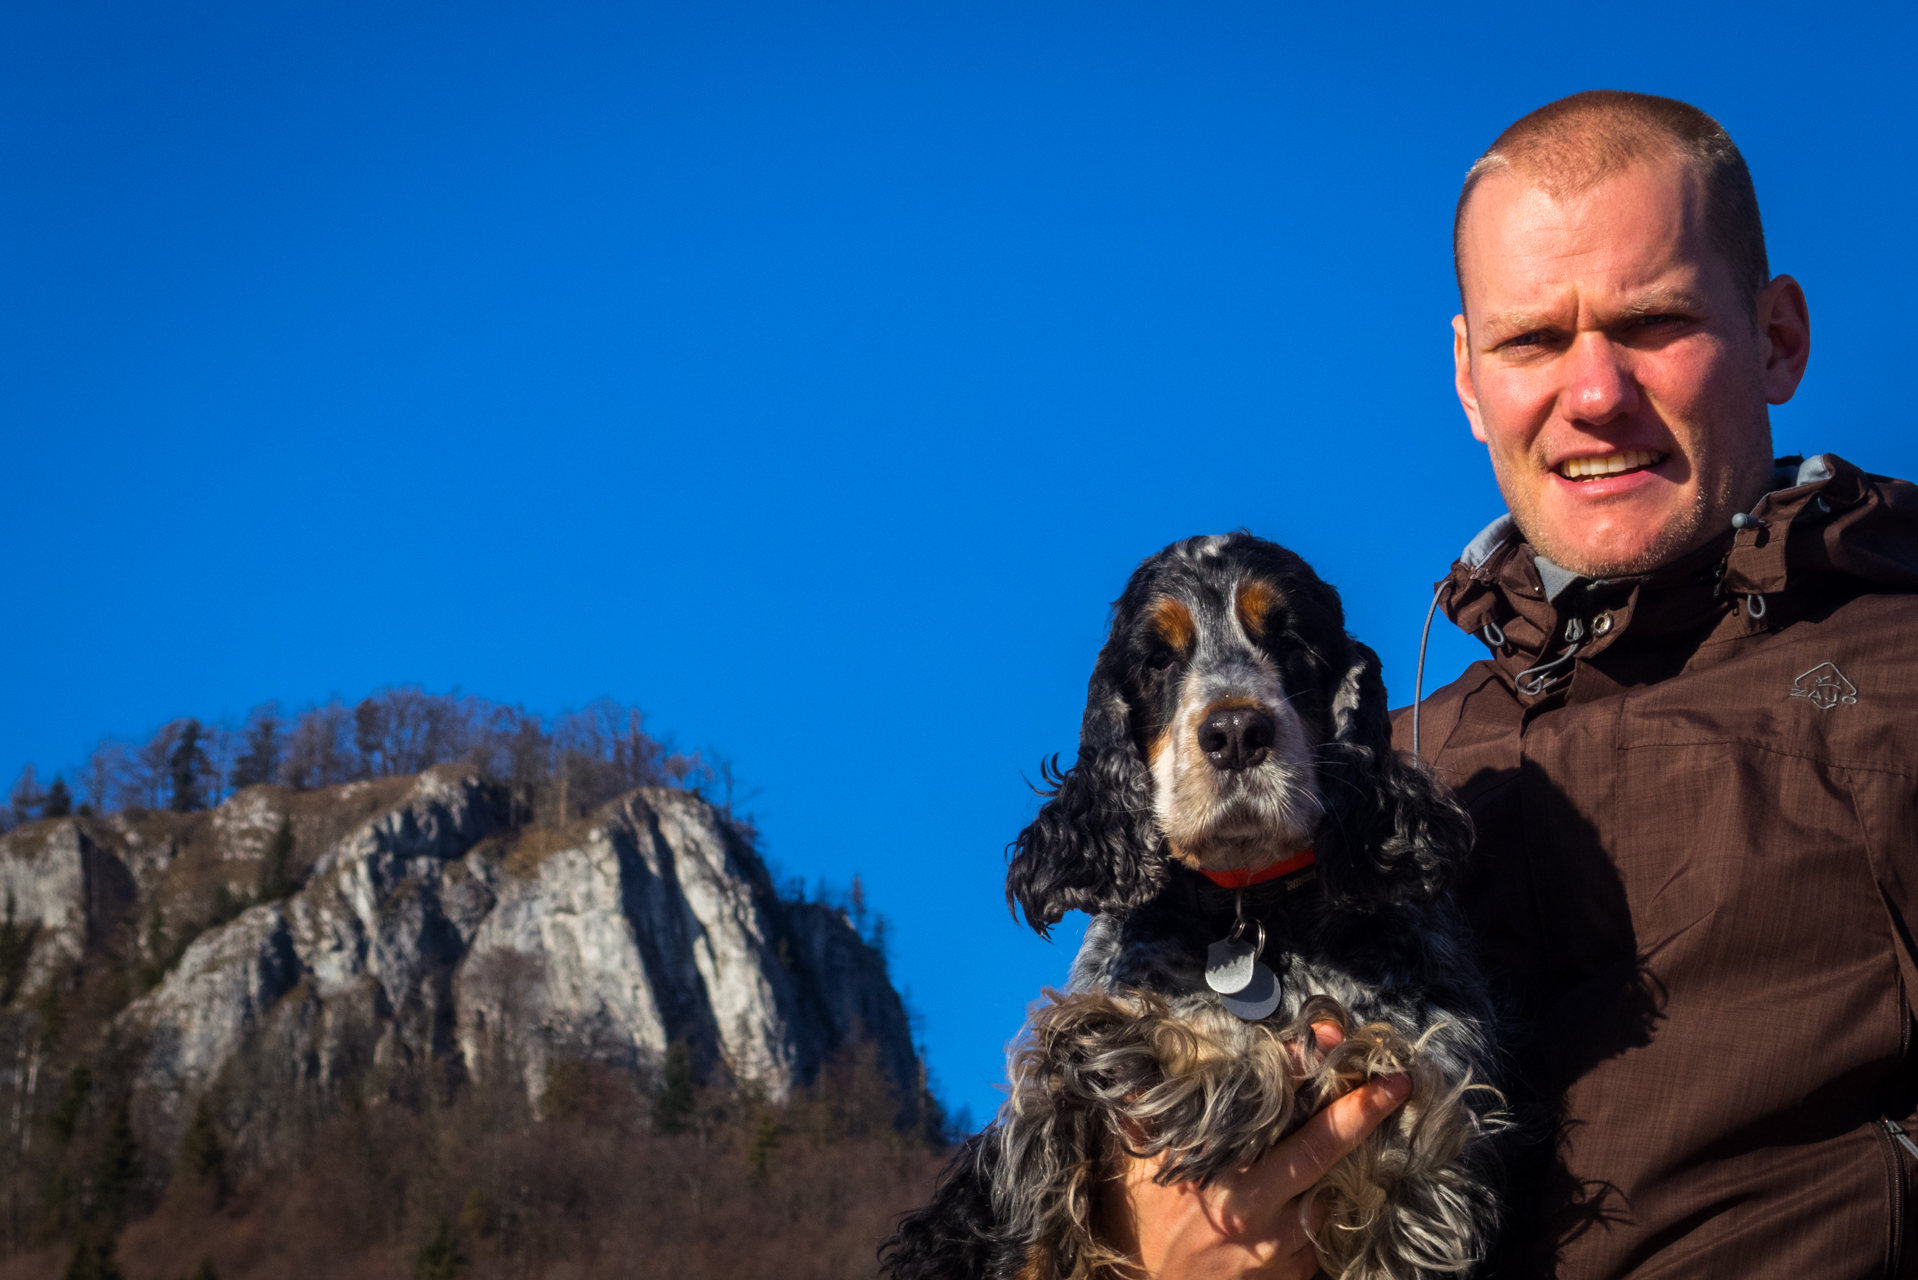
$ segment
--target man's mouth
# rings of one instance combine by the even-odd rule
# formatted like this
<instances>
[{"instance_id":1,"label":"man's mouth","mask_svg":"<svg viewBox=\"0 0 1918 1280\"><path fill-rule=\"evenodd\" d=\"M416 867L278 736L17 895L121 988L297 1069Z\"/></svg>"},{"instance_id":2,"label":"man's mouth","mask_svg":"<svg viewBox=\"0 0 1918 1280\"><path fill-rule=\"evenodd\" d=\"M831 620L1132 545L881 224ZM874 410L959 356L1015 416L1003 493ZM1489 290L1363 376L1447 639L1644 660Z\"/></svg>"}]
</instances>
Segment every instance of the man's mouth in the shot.
<instances>
[{"instance_id":1,"label":"man's mouth","mask_svg":"<svg viewBox=\"0 0 1918 1280\"><path fill-rule=\"evenodd\" d=\"M1580 481L1614 476L1648 468L1662 462L1667 455L1650 451L1632 450L1601 456L1566 459L1556 467L1557 473L1568 480Z\"/></svg>"}]
</instances>

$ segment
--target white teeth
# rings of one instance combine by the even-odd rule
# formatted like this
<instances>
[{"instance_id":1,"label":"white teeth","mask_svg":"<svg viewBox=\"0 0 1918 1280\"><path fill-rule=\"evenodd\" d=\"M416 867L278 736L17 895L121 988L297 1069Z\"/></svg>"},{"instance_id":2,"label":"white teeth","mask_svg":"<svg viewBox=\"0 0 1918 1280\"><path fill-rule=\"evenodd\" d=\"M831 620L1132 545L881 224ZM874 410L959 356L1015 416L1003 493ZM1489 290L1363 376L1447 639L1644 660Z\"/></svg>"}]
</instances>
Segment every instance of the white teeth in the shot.
<instances>
[{"instance_id":1,"label":"white teeth","mask_svg":"<svg viewBox=\"0 0 1918 1280\"><path fill-rule=\"evenodd\" d=\"M1560 474L1570 479L1611 475L1651 465L1662 458L1662 454L1646 451L1627 451L1605 456L1570 459L1560 465Z\"/></svg>"}]
</instances>

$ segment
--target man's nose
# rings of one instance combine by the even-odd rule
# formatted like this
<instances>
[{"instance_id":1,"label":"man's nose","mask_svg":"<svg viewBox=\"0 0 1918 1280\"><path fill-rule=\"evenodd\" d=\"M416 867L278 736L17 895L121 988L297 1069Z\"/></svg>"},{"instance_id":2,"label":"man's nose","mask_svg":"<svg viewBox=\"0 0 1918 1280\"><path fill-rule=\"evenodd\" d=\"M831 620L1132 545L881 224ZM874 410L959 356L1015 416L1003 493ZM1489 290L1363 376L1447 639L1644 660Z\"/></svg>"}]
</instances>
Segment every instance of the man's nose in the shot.
<instances>
[{"instance_id":1,"label":"man's nose","mask_svg":"<svg viewBox=\"0 0 1918 1280\"><path fill-rule=\"evenodd\" d=\"M1638 407L1638 389L1635 379L1622 361L1620 349L1603 333L1585 332L1577 336L1568 352L1564 412L1573 421L1602 424L1635 412Z\"/></svg>"},{"instance_id":2,"label":"man's nose","mask_svg":"<svg viewBox=\"0 0 1918 1280\"><path fill-rule=\"evenodd\" d=\"M1198 732L1198 744L1212 765L1219 770L1232 771L1255 767L1264 761L1276 738L1275 725L1270 717L1256 708L1237 707L1216 711L1202 723Z\"/></svg>"}]
</instances>

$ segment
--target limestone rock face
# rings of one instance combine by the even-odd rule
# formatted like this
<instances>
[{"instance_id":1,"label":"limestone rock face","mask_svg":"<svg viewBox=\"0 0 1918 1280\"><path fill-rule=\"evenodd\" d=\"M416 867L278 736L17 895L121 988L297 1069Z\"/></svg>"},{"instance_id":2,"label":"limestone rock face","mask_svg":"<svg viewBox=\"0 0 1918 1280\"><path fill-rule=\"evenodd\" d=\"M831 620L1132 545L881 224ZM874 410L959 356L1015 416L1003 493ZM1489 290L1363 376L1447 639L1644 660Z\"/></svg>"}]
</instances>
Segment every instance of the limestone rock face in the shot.
<instances>
[{"instance_id":1,"label":"limestone rock face","mask_svg":"<svg viewBox=\"0 0 1918 1280\"><path fill-rule=\"evenodd\" d=\"M83 954L87 932L88 887L86 869L88 842L75 824L65 823L48 830L20 830L0 839L0 910L11 927L25 932L34 940L23 985L30 988L42 986L60 966L77 963Z\"/></svg>"},{"instance_id":2,"label":"limestone rock face","mask_svg":"<svg viewBox=\"0 0 1918 1280\"><path fill-rule=\"evenodd\" d=\"M640 789L559 830L505 828L496 794L477 774L443 765L410 780L381 780L309 794L250 787L210 814L49 820L0 837L0 891L11 895L17 922L33 931L24 988L55 982L111 934L138 952L151 952L204 902L242 899L275 829L290 819L304 847L299 887L285 900L255 904L193 939L152 987L118 1014L102 1052L131 1067L133 1113L145 1150L174 1151L197 1100L211 1089L240 1142L267 1151L295 1118L424 1067L455 1083L501 1073L537 1105L554 1063L582 1059L649 1073L674 1041L684 1041L702 1067L756 1082L776 1099L807 1083L837 1048L869 1038L906 1099L915 1098L919 1069L903 1006L877 953L838 909L780 899L748 839L699 796L669 789Z\"/></svg>"},{"instance_id":3,"label":"limestone rock face","mask_svg":"<svg viewBox=\"0 0 1918 1280\"><path fill-rule=\"evenodd\" d=\"M650 789L630 795L603 810L594 824L538 859L489 860L483 873L497 894L496 905L480 925L457 977L460 1041L467 1062L482 1062L486 1038L505 1034L514 1040L535 1095L551 1057L584 1055L637 1065L659 1058L673 1039L686 1039L700 1056L724 1062L735 1076L757 1080L779 1097L808 1077L843 1038L818 1020L814 975L798 967L782 910L752 855L703 802L685 793ZM878 1029L904 1038L902 1019ZM839 928L863 950L870 951L842 920ZM899 1001L885 985L894 1012Z\"/></svg>"},{"instance_id":4,"label":"limestone rock face","mask_svg":"<svg viewBox=\"0 0 1918 1280\"><path fill-rule=\"evenodd\" d=\"M299 979L300 966L279 905L266 904L248 910L226 926L209 932L191 944L166 983L143 1000L138 1016L146 1030L144 1073L150 1081L171 1082L181 1090L203 1085L244 1046L247 1037Z\"/></svg>"}]
</instances>

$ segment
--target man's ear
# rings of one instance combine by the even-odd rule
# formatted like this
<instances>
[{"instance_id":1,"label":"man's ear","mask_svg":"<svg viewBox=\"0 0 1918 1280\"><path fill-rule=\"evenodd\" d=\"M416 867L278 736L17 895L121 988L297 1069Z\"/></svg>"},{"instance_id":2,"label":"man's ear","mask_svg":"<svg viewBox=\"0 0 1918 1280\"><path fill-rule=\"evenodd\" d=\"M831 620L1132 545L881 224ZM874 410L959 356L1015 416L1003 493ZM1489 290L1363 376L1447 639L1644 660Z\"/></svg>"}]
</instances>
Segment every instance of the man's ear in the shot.
<instances>
[{"instance_id":1,"label":"man's ear","mask_svg":"<svg viewBox=\"0 0 1918 1280\"><path fill-rule=\"evenodd\" d=\"M1042 776L1055 785L1032 823L1012 843L1006 890L1009 907L1022 909L1027 923L1043 936L1070 910L1097 911L1141 905L1161 891L1168 873L1155 820L1152 778L1130 735L1130 713L1116 668L1122 659L1121 631L1116 625L1090 677L1077 763L1062 774L1042 768Z\"/></svg>"},{"instance_id":2,"label":"man's ear","mask_svg":"<svg viewBox=\"0 0 1918 1280\"><path fill-rule=\"evenodd\" d=\"M1482 443L1487 443L1487 436L1480 417L1476 389L1472 379L1469 338L1465 316L1461 313L1452 318L1452 326L1454 337L1455 389L1475 439Z\"/></svg>"},{"instance_id":3,"label":"man's ear","mask_svg":"<svg viewBox=\"0 0 1918 1280\"><path fill-rule=\"evenodd\" d=\"M1447 887L1471 850L1473 834L1470 818L1419 760L1393 750L1379 661L1371 649L1348 638L1348 665L1331 699L1332 737L1321 754L1321 793L1327 805L1315 845L1320 876L1331 899L1364 909L1433 898Z\"/></svg>"},{"instance_id":4,"label":"man's ear","mask_svg":"<svg viewBox=\"0 0 1918 1280\"><path fill-rule=\"evenodd\" d=\"M1771 280L1757 295L1755 317L1761 344L1761 375L1768 404L1783 404L1793 397L1806 369L1810 347L1810 326L1807 300L1799 283L1789 275L1781 275Z\"/></svg>"}]
</instances>

